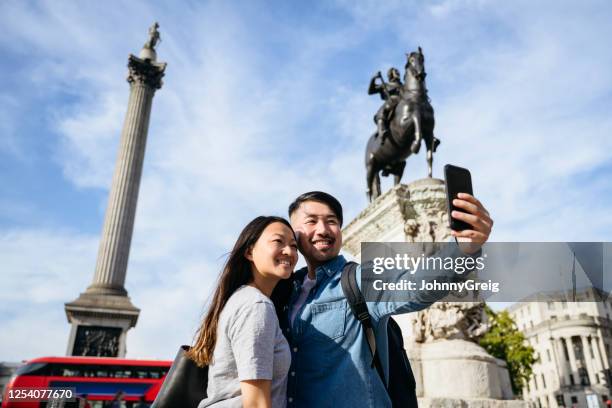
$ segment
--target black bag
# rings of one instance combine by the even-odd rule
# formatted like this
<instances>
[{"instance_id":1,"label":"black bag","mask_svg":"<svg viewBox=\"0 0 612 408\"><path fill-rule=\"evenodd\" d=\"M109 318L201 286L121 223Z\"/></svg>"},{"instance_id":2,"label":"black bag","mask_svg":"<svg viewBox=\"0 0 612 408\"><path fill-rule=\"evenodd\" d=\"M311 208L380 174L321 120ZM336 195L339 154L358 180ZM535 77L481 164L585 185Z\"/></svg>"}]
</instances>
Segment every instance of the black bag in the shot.
<instances>
[{"instance_id":1,"label":"black bag","mask_svg":"<svg viewBox=\"0 0 612 408\"><path fill-rule=\"evenodd\" d=\"M394 408L407 408L418 407L418 402L416 394L416 383L405 350L400 327L394 319L390 316L387 326L389 362L389 381L386 388ZM357 264L353 262L348 262L342 271L341 280L342 289L354 315L361 323L366 335L367 342L372 353L372 365L376 367L378 373L384 384L385 379L380 358L376 350L376 341L370 315L364 298L357 284L356 273Z\"/></svg>"},{"instance_id":2,"label":"black bag","mask_svg":"<svg viewBox=\"0 0 612 408\"><path fill-rule=\"evenodd\" d=\"M182 345L179 350L175 359L151 407L152 408L196 408L202 399L207 397L208 366L203 367L198 367L195 362L187 357L185 353L189 350L189 346Z\"/></svg>"}]
</instances>

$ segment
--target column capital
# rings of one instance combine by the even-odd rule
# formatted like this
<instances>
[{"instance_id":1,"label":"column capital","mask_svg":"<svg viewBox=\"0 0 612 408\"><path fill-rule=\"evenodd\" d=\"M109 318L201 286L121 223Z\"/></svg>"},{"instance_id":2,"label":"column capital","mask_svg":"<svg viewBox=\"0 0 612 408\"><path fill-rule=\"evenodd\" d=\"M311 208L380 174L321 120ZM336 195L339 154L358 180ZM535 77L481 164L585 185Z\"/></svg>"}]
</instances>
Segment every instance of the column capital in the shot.
<instances>
[{"instance_id":1,"label":"column capital","mask_svg":"<svg viewBox=\"0 0 612 408\"><path fill-rule=\"evenodd\" d=\"M142 59L131 54L130 53L128 60L128 72L127 81L131 84L141 84L156 89L160 89L163 84L162 79L165 73L166 63L155 62L148 59Z\"/></svg>"}]
</instances>

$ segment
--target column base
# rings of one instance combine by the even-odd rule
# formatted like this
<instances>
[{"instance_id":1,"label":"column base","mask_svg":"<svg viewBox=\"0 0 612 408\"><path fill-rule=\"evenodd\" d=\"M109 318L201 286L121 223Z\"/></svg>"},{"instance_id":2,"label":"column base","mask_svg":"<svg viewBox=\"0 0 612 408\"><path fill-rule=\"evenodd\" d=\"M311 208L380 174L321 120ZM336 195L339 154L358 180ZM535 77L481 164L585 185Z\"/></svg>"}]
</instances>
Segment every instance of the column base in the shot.
<instances>
[{"instance_id":1,"label":"column base","mask_svg":"<svg viewBox=\"0 0 612 408\"><path fill-rule=\"evenodd\" d=\"M67 355L79 356L126 357L126 343L127 331L136 325L140 310L131 304L130 297L98 293L92 293L88 291L80 295L75 301L65 304L65 311L69 322L72 326L68 344Z\"/></svg>"}]
</instances>

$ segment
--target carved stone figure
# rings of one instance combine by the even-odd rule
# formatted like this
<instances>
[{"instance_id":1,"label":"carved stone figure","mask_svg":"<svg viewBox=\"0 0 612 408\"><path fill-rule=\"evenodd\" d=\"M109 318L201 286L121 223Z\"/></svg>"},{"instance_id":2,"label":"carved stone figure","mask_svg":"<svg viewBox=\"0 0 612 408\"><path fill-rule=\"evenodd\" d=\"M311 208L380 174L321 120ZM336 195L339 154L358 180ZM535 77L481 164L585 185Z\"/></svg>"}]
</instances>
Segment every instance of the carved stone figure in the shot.
<instances>
[{"instance_id":1,"label":"carved stone figure","mask_svg":"<svg viewBox=\"0 0 612 408\"><path fill-rule=\"evenodd\" d=\"M425 310L418 312L413 321L413 335L416 342L422 343L429 342L440 339L456 339L467 340L476 342L489 330L488 318L484 310L484 303L480 302L437 302Z\"/></svg>"},{"instance_id":2,"label":"carved stone figure","mask_svg":"<svg viewBox=\"0 0 612 408\"><path fill-rule=\"evenodd\" d=\"M377 132L370 137L367 144L365 162L367 173L368 198L371 202L381 194L379 171L383 176L394 175L394 185L399 184L403 175L407 157L411 154L418 154L423 140L427 149L428 176L432 178L433 153L441 142L433 135L434 123L434 112L429 100L425 83L424 55L420 46L417 52L408 53L405 67L404 84L390 71L390 84L376 84L376 77L383 79L379 74L371 79L369 94L380 93L386 103L379 110L375 116L375 120L378 126ZM393 95L389 87L393 76L393 86L399 88L399 96Z\"/></svg>"}]
</instances>

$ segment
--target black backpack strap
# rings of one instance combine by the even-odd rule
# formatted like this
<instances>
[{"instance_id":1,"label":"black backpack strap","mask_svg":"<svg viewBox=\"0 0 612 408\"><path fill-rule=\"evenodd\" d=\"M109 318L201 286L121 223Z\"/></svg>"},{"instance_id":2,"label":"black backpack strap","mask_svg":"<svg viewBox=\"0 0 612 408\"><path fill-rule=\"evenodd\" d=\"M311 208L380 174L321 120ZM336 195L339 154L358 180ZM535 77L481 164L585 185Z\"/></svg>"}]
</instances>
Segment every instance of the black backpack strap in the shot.
<instances>
[{"instance_id":1,"label":"black backpack strap","mask_svg":"<svg viewBox=\"0 0 612 408\"><path fill-rule=\"evenodd\" d=\"M366 302L358 286L356 276L356 271L358 264L354 262L347 262L342 272L341 279L341 283L344 294L349 304L354 315L360 322L364 329L366 337L372 356L371 366L375 366L383 379L384 377L379 357L376 351L376 340L371 318L367 306Z\"/></svg>"}]
</instances>

